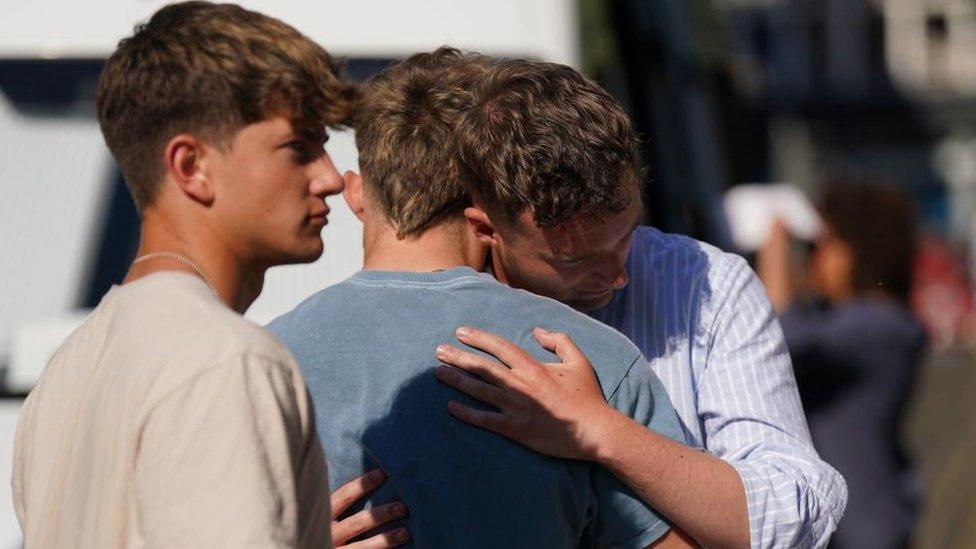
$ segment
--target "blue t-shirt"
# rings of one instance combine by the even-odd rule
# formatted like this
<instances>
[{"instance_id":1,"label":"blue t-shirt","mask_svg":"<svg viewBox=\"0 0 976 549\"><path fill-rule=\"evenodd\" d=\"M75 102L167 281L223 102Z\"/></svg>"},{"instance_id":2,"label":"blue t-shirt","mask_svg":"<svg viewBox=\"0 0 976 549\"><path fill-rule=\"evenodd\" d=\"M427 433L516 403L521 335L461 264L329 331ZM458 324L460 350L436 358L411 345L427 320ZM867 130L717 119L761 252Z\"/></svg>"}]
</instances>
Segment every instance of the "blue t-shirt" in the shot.
<instances>
[{"instance_id":1,"label":"blue t-shirt","mask_svg":"<svg viewBox=\"0 0 976 549\"><path fill-rule=\"evenodd\" d=\"M588 462L547 458L503 437L456 420L447 413L447 402L452 399L474 404L472 400L435 380L436 345L456 342L453 331L462 324L494 332L523 347L539 361L557 361L555 356L539 346L530 333L535 326L568 333L591 361L609 404L660 434L683 442L678 420L666 392L636 347L620 333L555 301L504 285L467 267L429 273L361 271L348 280L320 291L268 327L291 348L306 378L315 411L316 427L328 455L332 490L379 465L390 479L371 496L371 506L401 499L410 511L405 521L416 547L645 547L663 535L668 527L661 517L604 468Z\"/></svg>"}]
</instances>

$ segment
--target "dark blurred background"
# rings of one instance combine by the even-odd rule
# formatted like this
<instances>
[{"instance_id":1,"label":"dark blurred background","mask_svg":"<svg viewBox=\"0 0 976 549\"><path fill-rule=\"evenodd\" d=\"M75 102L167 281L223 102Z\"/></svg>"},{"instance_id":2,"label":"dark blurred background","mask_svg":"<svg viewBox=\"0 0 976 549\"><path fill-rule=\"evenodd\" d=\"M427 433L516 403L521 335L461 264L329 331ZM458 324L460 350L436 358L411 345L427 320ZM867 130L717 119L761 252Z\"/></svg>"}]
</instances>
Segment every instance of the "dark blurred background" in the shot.
<instances>
[{"instance_id":1,"label":"dark blurred background","mask_svg":"<svg viewBox=\"0 0 976 549\"><path fill-rule=\"evenodd\" d=\"M902 466L904 490L912 501L911 543L918 547L976 547L976 470L970 465L976 442L972 291L976 219L976 2L969 0L733 0L696 1L581 0L582 67L625 102L646 141L644 153L650 177L646 203L648 222L665 230L687 234L758 260L755 251L736 247L723 197L729 189L745 183L788 183L801 191L824 216L824 193L830 187L868 187L841 216L826 220L827 229L845 226L854 271L869 270L884 250L897 254L911 275L908 292L856 291L846 299L827 299L817 287L816 270L826 245L821 237L790 245L790 268L797 293L825 303L825 310L842 313L852 302L891 303L924 328L926 338L920 354L908 349L875 371L851 356L839 367L864 375L838 379L825 409L819 408L829 360L822 359L811 369L795 354L800 384L816 443L828 461L827 448L854 441L823 440L830 429L817 429L821 414L833 414L854 393L874 407L886 406L885 424L867 427L890 434L887 451ZM913 222L912 232L892 230L867 243L859 236L900 216ZM908 207L868 214L871 205L893 193ZM846 466L853 502L864 489L857 462ZM807 325L800 337L828 327L832 317L823 318L820 326ZM863 325L883 326L883 319L867 316ZM798 340L785 322L788 341Z\"/></svg>"}]
</instances>

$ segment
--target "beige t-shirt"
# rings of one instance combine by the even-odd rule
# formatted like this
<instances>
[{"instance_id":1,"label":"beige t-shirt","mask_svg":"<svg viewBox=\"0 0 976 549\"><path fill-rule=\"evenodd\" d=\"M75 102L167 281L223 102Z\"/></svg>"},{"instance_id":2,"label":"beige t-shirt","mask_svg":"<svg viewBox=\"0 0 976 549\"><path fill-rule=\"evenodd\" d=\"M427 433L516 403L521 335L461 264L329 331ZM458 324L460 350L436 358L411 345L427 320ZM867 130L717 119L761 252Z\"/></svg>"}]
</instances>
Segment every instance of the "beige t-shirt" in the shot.
<instances>
[{"instance_id":1,"label":"beige t-shirt","mask_svg":"<svg viewBox=\"0 0 976 549\"><path fill-rule=\"evenodd\" d=\"M324 456L314 428L313 416L304 381L288 351L262 328L252 324L224 305L201 279L185 273L164 271L111 290L85 322L58 350L23 406L15 439L13 489L16 510L28 547L114 548L118 547L330 547L329 497Z\"/></svg>"}]
</instances>

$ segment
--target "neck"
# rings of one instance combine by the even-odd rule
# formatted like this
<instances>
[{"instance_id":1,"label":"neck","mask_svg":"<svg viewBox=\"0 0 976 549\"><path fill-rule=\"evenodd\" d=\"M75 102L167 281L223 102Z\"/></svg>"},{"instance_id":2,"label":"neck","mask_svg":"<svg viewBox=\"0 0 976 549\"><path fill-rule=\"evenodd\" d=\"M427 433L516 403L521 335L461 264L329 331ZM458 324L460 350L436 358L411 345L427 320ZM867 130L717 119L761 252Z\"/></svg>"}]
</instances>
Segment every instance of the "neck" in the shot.
<instances>
[{"instance_id":1,"label":"neck","mask_svg":"<svg viewBox=\"0 0 976 549\"><path fill-rule=\"evenodd\" d=\"M466 266L479 270L484 266L486 250L470 233L467 227L455 222L446 222L427 230L419 236L409 236L403 239L398 239L394 231L388 226L364 228L364 270L402 271L407 272L428 272Z\"/></svg>"},{"instance_id":2,"label":"neck","mask_svg":"<svg viewBox=\"0 0 976 549\"><path fill-rule=\"evenodd\" d=\"M496 280L507 285L511 285L509 278L505 270L504 265L500 262L498 253L492 250L489 257L492 274Z\"/></svg>"},{"instance_id":3,"label":"neck","mask_svg":"<svg viewBox=\"0 0 976 549\"><path fill-rule=\"evenodd\" d=\"M262 265L250 265L241 259L212 232L203 227L195 227L190 232L165 216L154 212L147 212L143 215L140 244L136 254L136 258L159 252L168 252L181 255L193 262L209 279L216 294L225 304L239 313L243 313L257 297L262 289L264 276L267 267ZM123 282L129 283L154 273L166 271L179 271L200 276L191 266L172 257L160 256L131 266Z\"/></svg>"}]
</instances>

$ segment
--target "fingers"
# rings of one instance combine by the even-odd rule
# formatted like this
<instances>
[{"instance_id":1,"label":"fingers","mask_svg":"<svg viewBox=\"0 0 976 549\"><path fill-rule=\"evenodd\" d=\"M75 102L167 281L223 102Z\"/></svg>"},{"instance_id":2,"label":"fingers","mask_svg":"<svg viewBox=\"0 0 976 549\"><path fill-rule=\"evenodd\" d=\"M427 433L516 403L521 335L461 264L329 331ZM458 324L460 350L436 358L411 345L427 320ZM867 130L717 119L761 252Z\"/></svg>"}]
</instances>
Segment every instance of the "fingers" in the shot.
<instances>
[{"instance_id":1,"label":"fingers","mask_svg":"<svg viewBox=\"0 0 976 549\"><path fill-rule=\"evenodd\" d=\"M504 408L509 398L504 390L462 373L448 366L439 366L435 373L437 379L447 385L480 401L498 408Z\"/></svg>"},{"instance_id":2,"label":"fingers","mask_svg":"<svg viewBox=\"0 0 976 549\"><path fill-rule=\"evenodd\" d=\"M332 528L333 544L339 545L366 532L379 527L393 520L406 516L407 512L406 507L400 502L394 502L361 511L345 519L333 523Z\"/></svg>"},{"instance_id":3,"label":"fingers","mask_svg":"<svg viewBox=\"0 0 976 549\"><path fill-rule=\"evenodd\" d=\"M436 357L443 362L477 376L486 382L498 387L506 388L511 385L509 378L512 374L505 366L479 355L458 349L446 344L438 347L436 351Z\"/></svg>"},{"instance_id":4,"label":"fingers","mask_svg":"<svg viewBox=\"0 0 976 549\"><path fill-rule=\"evenodd\" d=\"M534 328L533 335L536 340L546 349L554 352L564 364L585 364L589 367L589 362L586 357L567 334L560 332L550 332L541 328Z\"/></svg>"},{"instance_id":5,"label":"fingers","mask_svg":"<svg viewBox=\"0 0 976 549\"><path fill-rule=\"evenodd\" d=\"M382 549L400 546L408 542L410 539L409 531L405 528L397 528L348 545L336 546L351 549Z\"/></svg>"},{"instance_id":6,"label":"fingers","mask_svg":"<svg viewBox=\"0 0 976 549\"><path fill-rule=\"evenodd\" d=\"M506 417L503 413L480 410L469 407L456 401L450 401L448 404L448 410L451 415L460 420L475 426L489 430L503 435L508 431Z\"/></svg>"},{"instance_id":7,"label":"fingers","mask_svg":"<svg viewBox=\"0 0 976 549\"><path fill-rule=\"evenodd\" d=\"M378 487L385 481L386 476L382 470L377 468L365 474L342 486L331 494L331 498L332 518L335 519L343 513L353 504L364 496Z\"/></svg>"},{"instance_id":8,"label":"fingers","mask_svg":"<svg viewBox=\"0 0 976 549\"><path fill-rule=\"evenodd\" d=\"M471 327L459 327L456 332L457 339L465 344L490 354L509 367L513 369L539 367L539 363L520 347L500 336Z\"/></svg>"}]
</instances>

